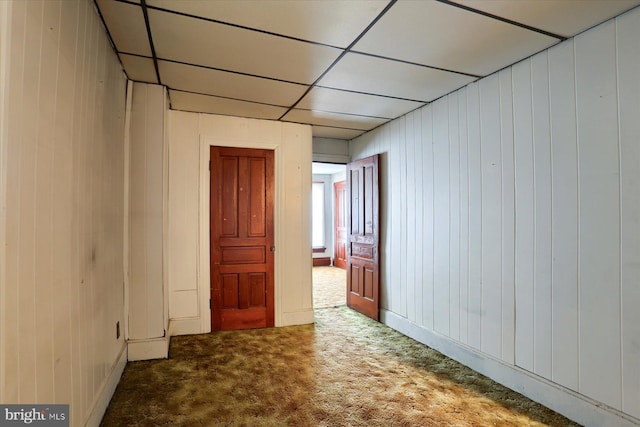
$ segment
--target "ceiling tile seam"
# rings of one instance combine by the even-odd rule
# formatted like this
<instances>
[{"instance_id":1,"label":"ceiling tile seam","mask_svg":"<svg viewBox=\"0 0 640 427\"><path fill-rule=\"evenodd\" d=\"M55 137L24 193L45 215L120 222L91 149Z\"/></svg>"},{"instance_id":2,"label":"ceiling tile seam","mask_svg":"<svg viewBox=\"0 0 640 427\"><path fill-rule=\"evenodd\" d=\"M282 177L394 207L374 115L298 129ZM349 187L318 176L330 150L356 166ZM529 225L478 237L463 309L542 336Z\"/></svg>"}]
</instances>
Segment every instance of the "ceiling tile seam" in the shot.
<instances>
[{"instance_id":1,"label":"ceiling tile seam","mask_svg":"<svg viewBox=\"0 0 640 427\"><path fill-rule=\"evenodd\" d=\"M159 6L147 5L149 9L194 19L202 20L208 22L254 32L267 35L310 44L341 50L344 50L341 47L319 42L286 35L256 28L228 22L202 16L160 7Z\"/></svg>"},{"instance_id":2,"label":"ceiling tile seam","mask_svg":"<svg viewBox=\"0 0 640 427\"><path fill-rule=\"evenodd\" d=\"M335 126L324 125L293 121L289 120L284 120L267 118L255 116L243 116L243 118L251 119L256 120L262 120L282 122L304 125L314 127L319 127L329 129L344 130L358 132L362 135L368 132L370 130ZM237 118L237 115L221 113L216 113L193 110L182 108L178 108L170 106L171 111L180 111L192 113L197 114L209 114L222 116L229 117L233 117ZM376 126L374 129L389 122L386 122Z\"/></svg>"},{"instance_id":3,"label":"ceiling tile seam","mask_svg":"<svg viewBox=\"0 0 640 427\"><path fill-rule=\"evenodd\" d=\"M357 51L353 50L349 53L371 57L379 59L411 65L417 66L430 69L451 73L465 76L475 78L481 78L485 76L460 71L443 68L431 65L414 62L397 58L388 57L362 51Z\"/></svg>"},{"instance_id":4,"label":"ceiling tile seam","mask_svg":"<svg viewBox=\"0 0 640 427\"><path fill-rule=\"evenodd\" d=\"M165 85L169 91L173 91L209 97L249 103L280 108L289 108L289 105L283 105L273 104L245 99L224 96L188 90L179 89L168 86ZM311 111L334 114L357 117L377 119L388 120L392 120L396 117L375 116L371 115L348 113L338 111L306 109L300 108L295 108L290 111L296 110L303 111Z\"/></svg>"},{"instance_id":5,"label":"ceiling tile seam","mask_svg":"<svg viewBox=\"0 0 640 427\"><path fill-rule=\"evenodd\" d=\"M184 108L178 108L170 106L171 111L179 111L192 113L199 114L208 114L228 117L239 118L243 118L255 120L265 120L270 121L279 122L279 119L261 117L256 115L252 116L240 116L232 114L221 113L205 112L201 110L192 110ZM301 123L303 124L310 125L307 123Z\"/></svg>"},{"instance_id":6,"label":"ceiling tile seam","mask_svg":"<svg viewBox=\"0 0 640 427\"><path fill-rule=\"evenodd\" d=\"M206 69L255 78L302 86L311 86L308 84L300 83L292 81L236 71L186 62L169 59L158 56L157 60L167 62ZM349 93L365 95L411 102L415 102L425 104L432 102L431 100L426 100L400 97L378 93L359 91L335 87L321 85L317 85L314 87ZM114 49L118 55L125 55L154 60L153 58L148 56ZM192 92L175 88L170 88L174 90L179 90L187 92ZM199 92L193 91L193 93L200 94L206 94Z\"/></svg>"},{"instance_id":7,"label":"ceiling tile seam","mask_svg":"<svg viewBox=\"0 0 640 427\"><path fill-rule=\"evenodd\" d=\"M156 53L154 45L153 40L148 14L146 3L146 0L140 0L140 6L142 9L143 14L148 37L148 39L151 51L158 84L162 84L161 80L158 66Z\"/></svg>"},{"instance_id":8,"label":"ceiling tile seam","mask_svg":"<svg viewBox=\"0 0 640 427\"><path fill-rule=\"evenodd\" d=\"M313 109L299 108L294 108L290 111L300 111L315 112L332 114L336 114L355 117L369 118L374 119L391 120L395 118L395 117L376 116L363 114L349 113L336 111L324 110Z\"/></svg>"},{"instance_id":9,"label":"ceiling tile seam","mask_svg":"<svg viewBox=\"0 0 640 427\"><path fill-rule=\"evenodd\" d=\"M280 121L293 108L302 101L302 100L335 65L353 48L358 41L364 37L364 36L397 2L397 0L391 0L385 7L367 26L327 68L323 72L291 107L287 112L280 117Z\"/></svg>"},{"instance_id":10,"label":"ceiling tile seam","mask_svg":"<svg viewBox=\"0 0 640 427\"><path fill-rule=\"evenodd\" d=\"M115 0L116 2L121 3L127 4L135 6L140 6L140 3L135 2L127 0Z\"/></svg>"},{"instance_id":11,"label":"ceiling tile seam","mask_svg":"<svg viewBox=\"0 0 640 427\"><path fill-rule=\"evenodd\" d=\"M281 108L285 109L290 107L287 105L283 105L273 104L257 101L251 101L246 99L236 98L213 94L195 91L192 91L174 88L170 86L165 85L168 90L179 92L211 97L216 98L225 99L235 101L246 102L261 105L273 107Z\"/></svg>"},{"instance_id":12,"label":"ceiling tile seam","mask_svg":"<svg viewBox=\"0 0 640 427\"><path fill-rule=\"evenodd\" d=\"M274 81L308 87L310 85L307 83L303 83L297 82L271 77L231 70L191 63L159 57L157 60L160 61L169 62L189 66L223 72L233 74L256 78L272 81Z\"/></svg>"},{"instance_id":13,"label":"ceiling tile seam","mask_svg":"<svg viewBox=\"0 0 640 427\"><path fill-rule=\"evenodd\" d=\"M349 127L333 126L323 125L307 122L301 122L292 120L282 119L276 119L279 121L288 123L292 123L311 126L319 126L326 127L334 129L346 130L357 131L365 133L372 129L353 128ZM375 126L373 129L383 125L390 122L391 120L385 122Z\"/></svg>"},{"instance_id":14,"label":"ceiling tile seam","mask_svg":"<svg viewBox=\"0 0 640 427\"><path fill-rule=\"evenodd\" d=\"M99 17L101 24L106 34L112 49L116 55L119 62L122 70L128 80L131 80L123 64L122 59L113 39L111 34L107 26L103 15L97 3L97 0L93 0L94 9Z\"/></svg>"},{"instance_id":15,"label":"ceiling tile seam","mask_svg":"<svg viewBox=\"0 0 640 427\"><path fill-rule=\"evenodd\" d=\"M360 91L349 89L340 88L329 86L319 85L314 86L318 88L333 90L349 93L365 95L397 100L410 102L414 102L423 104L427 104L433 101L428 100L422 100L395 96L377 93Z\"/></svg>"},{"instance_id":16,"label":"ceiling tile seam","mask_svg":"<svg viewBox=\"0 0 640 427\"><path fill-rule=\"evenodd\" d=\"M558 39L562 41L566 40L567 37L544 30L519 22L480 10L449 0L435 0L443 4L458 8L466 11L484 16L493 19L541 34L549 37Z\"/></svg>"}]
</instances>

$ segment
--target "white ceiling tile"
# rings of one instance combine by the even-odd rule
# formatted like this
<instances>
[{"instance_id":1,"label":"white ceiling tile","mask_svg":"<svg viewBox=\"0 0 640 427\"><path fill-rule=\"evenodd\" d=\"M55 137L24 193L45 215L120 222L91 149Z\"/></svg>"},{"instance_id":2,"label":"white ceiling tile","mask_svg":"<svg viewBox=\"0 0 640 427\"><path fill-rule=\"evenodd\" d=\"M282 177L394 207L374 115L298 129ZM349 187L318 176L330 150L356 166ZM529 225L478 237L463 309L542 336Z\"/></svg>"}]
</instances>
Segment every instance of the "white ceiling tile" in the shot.
<instances>
[{"instance_id":1,"label":"white ceiling tile","mask_svg":"<svg viewBox=\"0 0 640 427\"><path fill-rule=\"evenodd\" d=\"M159 58L172 60L265 77L275 78L292 82L309 84L314 82L329 65L337 58L341 51L333 48L293 40L207 21L155 10L149 10L149 18L156 51Z\"/></svg>"},{"instance_id":2,"label":"white ceiling tile","mask_svg":"<svg viewBox=\"0 0 640 427\"><path fill-rule=\"evenodd\" d=\"M417 102L385 97L363 94L319 87L315 87L306 95L296 107L303 109L365 115L377 117L394 118L417 108L425 104Z\"/></svg>"},{"instance_id":3,"label":"white ceiling tile","mask_svg":"<svg viewBox=\"0 0 640 427\"><path fill-rule=\"evenodd\" d=\"M212 96L189 93L174 90L170 90L171 109L196 112L201 112L242 117L276 120L286 112L286 108L277 107L260 104L234 100Z\"/></svg>"},{"instance_id":4,"label":"white ceiling tile","mask_svg":"<svg viewBox=\"0 0 640 427\"><path fill-rule=\"evenodd\" d=\"M153 61L151 58L130 55L124 54L120 54L121 60L128 77L131 80L157 84L157 78Z\"/></svg>"},{"instance_id":5,"label":"white ceiling tile","mask_svg":"<svg viewBox=\"0 0 640 427\"><path fill-rule=\"evenodd\" d=\"M170 88L237 99L283 106L289 106L295 103L304 93L308 86L289 83L209 69L166 61L159 61L160 76L163 83Z\"/></svg>"},{"instance_id":6,"label":"white ceiling tile","mask_svg":"<svg viewBox=\"0 0 640 427\"><path fill-rule=\"evenodd\" d=\"M478 75L486 75L505 67L557 43L557 39L456 7L435 1L398 1L381 19L354 47L355 51L365 52L455 71Z\"/></svg>"},{"instance_id":7,"label":"white ceiling tile","mask_svg":"<svg viewBox=\"0 0 640 427\"><path fill-rule=\"evenodd\" d=\"M388 119L376 118L364 116L349 115L343 114L295 109L293 109L283 117L283 121L289 121L299 123L306 123L325 126L339 127L360 130L369 130L382 124L388 121Z\"/></svg>"},{"instance_id":8,"label":"white ceiling tile","mask_svg":"<svg viewBox=\"0 0 640 427\"><path fill-rule=\"evenodd\" d=\"M313 137L328 138L336 139L349 140L353 139L365 133L365 131L348 129L320 126L314 125L316 126L312 126L312 133Z\"/></svg>"},{"instance_id":9,"label":"white ceiling tile","mask_svg":"<svg viewBox=\"0 0 640 427\"><path fill-rule=\"evenodd\" d=\"M454 0L457 3L539 29L566 37L571 37L583 31L618 15L640 4L640 0L608 0L570 1L510 0Z\"/></svg>"},{"instance_id":10,"label":"white ceiling tile","mask_svg":"<svg viewBox=\"0 0 640 427\"><path fill-rule=\"evenodd\" d=\"M338 62L319 82L320 86L336 88L428 102L469 83L477 79L468 76L395 61L390 61L365 55L349 53Z\"/></svg>"},{"instance_id":11,"label":"white ceiling tile","mask_svg":"<svg viewBox=\"0 0 640 427\"><path fill-rule=\"evenodd\" d=\"M134 5L118 2L111 0L98 0L97 4L109 30L111 36L118 51L128 53L146 56L151 56L151 51L149 44L144 18L141 7Z\"/></svg>"},{"instance_id":12,"label":"white ceiling tile","mask_svg":"<svg viewBox=\"0 0 640 427\"><path fill-rule=\"evenodd\" d=\"M388 4L389 0L328 0L318 1L246 0L148 0L147 4L171 10L248 27L310 41L346 48Z\"/></svg>"}]
</instances>

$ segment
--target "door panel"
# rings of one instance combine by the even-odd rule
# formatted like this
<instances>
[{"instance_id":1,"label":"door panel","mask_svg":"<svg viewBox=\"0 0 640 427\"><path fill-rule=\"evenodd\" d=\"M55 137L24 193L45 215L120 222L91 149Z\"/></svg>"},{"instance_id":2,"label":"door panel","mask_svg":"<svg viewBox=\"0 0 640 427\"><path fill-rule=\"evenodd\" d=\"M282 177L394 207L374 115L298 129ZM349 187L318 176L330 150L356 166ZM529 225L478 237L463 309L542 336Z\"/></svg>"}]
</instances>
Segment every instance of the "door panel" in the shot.
<instances>
[{"instance_id":1,"label":"door panel","mask_svg":"<svg viewBox=\"0 0 640 427\"><path fill-rule=\"evenodd\" d=\"M212 330L257 328L274 326L274 296L273 260L273 218L274 174L273 151L263 150L211 147L210 196L211 268Z\"/></svg>"},{"instance_id":2,"label":"door panel","mask_svg":"<svg viewBox=\"0 0 640 427\"><path fill-rule=\"evenodd\" d=\"M334 266L345 269L347 264L347 223L346 210L347 200L346 181L342 181L334 183L335 207L335 233Z\"/></svg>"},{"instance_id":3,"label":"door panel","mask_svg":"<svg viewBox=\"0 0 640 427\"><path fill-rule=\"evenodd\" d=\"M349 214L347 252L347 302L348 306L376 320L379 320L379 201L378 178L378 155L347 164L347 186L349 194Z\"/></svg>"}]
</instances>

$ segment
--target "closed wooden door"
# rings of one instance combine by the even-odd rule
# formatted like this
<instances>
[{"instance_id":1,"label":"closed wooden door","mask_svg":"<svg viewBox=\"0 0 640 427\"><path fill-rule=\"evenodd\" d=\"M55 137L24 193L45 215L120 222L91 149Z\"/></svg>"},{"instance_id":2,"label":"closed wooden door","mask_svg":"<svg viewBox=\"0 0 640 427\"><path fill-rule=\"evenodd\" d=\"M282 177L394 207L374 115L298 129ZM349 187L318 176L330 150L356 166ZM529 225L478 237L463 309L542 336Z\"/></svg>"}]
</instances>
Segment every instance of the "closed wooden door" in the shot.
<instances>
[{"instance_id":1,"label":"closed wooden door","mask_svg":"<svg viewBox=\"0 0 640 427\"><path fill-rule=\"evenodd\" d=\"M212 330L244 329L274 326L274 229L273 225L274 197L274 152L269 150L211 147L210 198L210 217Z\"/></svg>"},{"instance_id":2,"label":"closed wooden door","mask_svg":"<svg viewBox=\"0 0 640 427\"><path fill-rule=\"evenodd\" d=\"M347 290L347 305L352 308L374 319L379 320L379 211L378 168L378 155L353 162L347 165L348 211Z\"/></svg>"},{"instance_id":3,"label":"closed wooden door","mask_svg":"<svg viewBox=\"0 0 640 427\"><path fill-rule=\"evenodd\" d=\"M346 181L340 181L335 183L334 184L335 210L334 223L335 221L334 242L334 266L345 269L347 264L347 218L346 211L347 203L346 196L347 198Z\"/></svg>"}]
</instances>

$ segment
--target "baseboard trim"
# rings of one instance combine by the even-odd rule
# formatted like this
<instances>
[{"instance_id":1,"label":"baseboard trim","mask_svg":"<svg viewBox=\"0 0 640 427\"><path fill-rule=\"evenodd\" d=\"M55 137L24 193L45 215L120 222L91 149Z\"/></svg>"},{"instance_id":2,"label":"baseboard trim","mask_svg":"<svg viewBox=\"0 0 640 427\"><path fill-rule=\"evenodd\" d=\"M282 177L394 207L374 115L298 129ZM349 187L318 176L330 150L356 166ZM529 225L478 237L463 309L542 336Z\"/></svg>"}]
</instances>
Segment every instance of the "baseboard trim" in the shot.
<instances>
[{"instance_id":1,"label":"baseboard trim","mask_svg":"<svg viewBox=\"0 0 640 427\"><path fill-rule=\"evenodd\" d=\"M84 425L90 427L99 426L119 382L127 362L127 345L124 344L117 359L113 365L109 374L103 383L94 402L93 407Z\"/></svg>"},{"instance_id":2,"label":"baseboard trim","mask_svg":"<svg viewBox=\"0 0 640 427\"><path fill-rule=\"evenodd\" d=\"M314 267L321 266L331 266L331 258L329 257L317 257L313 258L313 265Z\"/></svg>"},{"instance_id":3,"label":"baseboard trim","mask_svg":"<svg viewBox=\"0 0 640 427\"><path fill-rule=\"evenodd\" d=\"M314 323L314 313L313 309L304 310L292 312L286 312L281 315L282 323L275 326L289 326L296 325L309 324Z\"/></svg>"},{"instance_id":4,"label":"baseboard trim","mask_svg":"<svg viewBox=\"0 0 640 427\"><path fill-rule=\"evenodd\" d=\"M640 420L619 411L522 369L489 356L437 333L426 329L411 322L407 319L387 310L381 310L381 322L394 329L426 345L459 362L511 389L585 426L602 427L640 427Z\"/></svg>"},{"instance_id":5,"label":"baseboard trim","mask_svg":"<svg viewBox=\"0 0 640 427\"><path fill-rule=\"evenodd\" d=\"M194 317L192 318L188 318L170 319L169 324L169 336L184 335L190 335L203 333L201 330L201 319L198 317Z\"/></svg>"},{"instance_id":6,"label":"baseboard trim","mask_svg":"<svg viewBox=\"0 0 640 427\"><path fill-rule=\"evenodd\" d=\"M128 361L135 361L168 358L169 342L169 336L164 337L147 339L141 339L137 340L131 339L128 342Z\"/></svg>"}]
</instances>

